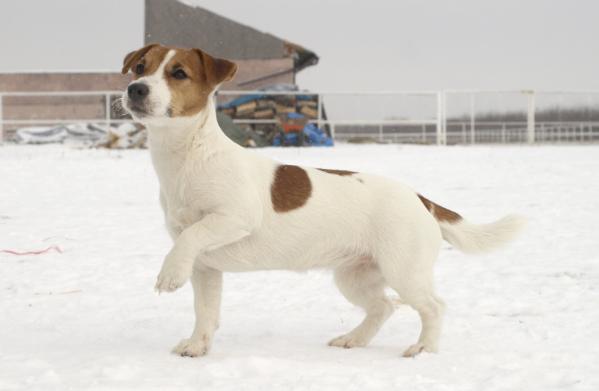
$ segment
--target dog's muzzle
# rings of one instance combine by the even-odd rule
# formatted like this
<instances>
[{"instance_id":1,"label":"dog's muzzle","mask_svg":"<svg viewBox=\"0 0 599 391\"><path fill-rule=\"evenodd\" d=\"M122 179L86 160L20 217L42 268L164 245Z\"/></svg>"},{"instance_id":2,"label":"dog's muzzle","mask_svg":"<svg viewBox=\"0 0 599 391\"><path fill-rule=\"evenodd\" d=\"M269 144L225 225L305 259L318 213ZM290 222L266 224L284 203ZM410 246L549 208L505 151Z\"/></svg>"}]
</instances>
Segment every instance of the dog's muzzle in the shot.
<instances>
[{"instance_id":1,"label":"dog's muzzle","mask_svg":"<svg viewBox=\"0 0 599 391\"><path fill-rule=\"evenodd\" d=\"M131 102L136 103L141 103L149 94L149 87L144 83L134 83L129 85L127 89L128 98L129 98Z\"/></svg>"},{"instance_id":2,"label":"dog's muzzle","mask_svg":"<svg viewBox=\"0 0 599 391\"><path fill-rule=\"evenodd\" d=\"M148 99L145 99L149 96L150 90L147 84L138 82L129 85L127 89L126 99L124 99L126 107L132 114L139 116L145 116L148 112Z\"/></svg>"}]
</instances>

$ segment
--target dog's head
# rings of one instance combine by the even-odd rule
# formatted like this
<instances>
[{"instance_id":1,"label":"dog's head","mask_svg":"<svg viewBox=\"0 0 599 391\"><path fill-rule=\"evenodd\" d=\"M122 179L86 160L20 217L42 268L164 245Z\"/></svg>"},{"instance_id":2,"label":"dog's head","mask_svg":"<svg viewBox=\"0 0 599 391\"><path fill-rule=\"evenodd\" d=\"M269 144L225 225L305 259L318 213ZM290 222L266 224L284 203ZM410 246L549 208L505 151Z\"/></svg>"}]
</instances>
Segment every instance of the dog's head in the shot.
<instances>
[{"instance_id":1,"label":"dog's head","mask_svg":"<svg viewBox=\"0 0 599 391\"><path fill-rule=\"evenodd\" d=\"M123 107L137 120L143 122L173 118L192 117L202 112L211 96L220 83L233 79L237 69L236 64L227 60L216 58L199 49L186 49L166 47L158 44L151 44L126 55L121 73L125 74L130 71L134 74L134 78L123 95Z\"/></svg>"}]
</instances>

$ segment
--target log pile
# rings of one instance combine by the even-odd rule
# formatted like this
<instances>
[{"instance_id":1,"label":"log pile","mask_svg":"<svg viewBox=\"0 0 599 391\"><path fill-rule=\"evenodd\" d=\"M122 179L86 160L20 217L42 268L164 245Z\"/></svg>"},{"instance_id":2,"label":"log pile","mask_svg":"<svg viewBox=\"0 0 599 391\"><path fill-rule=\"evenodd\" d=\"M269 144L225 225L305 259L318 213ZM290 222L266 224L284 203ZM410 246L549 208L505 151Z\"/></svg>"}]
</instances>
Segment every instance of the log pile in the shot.
<instances>
[{"instance_id":1,"label":"log pile","mask_svg":"<svg viewBox=\"0 0 599 391\"><path fill-rule=\"evenodd\" d=\"M233 119L260 120L275 120L279 114L298 113L302 114L308 119L317 119L318 115L318 95L251 95L232 100L219 106L219 110Z\"/></svg>"}]
</instances>

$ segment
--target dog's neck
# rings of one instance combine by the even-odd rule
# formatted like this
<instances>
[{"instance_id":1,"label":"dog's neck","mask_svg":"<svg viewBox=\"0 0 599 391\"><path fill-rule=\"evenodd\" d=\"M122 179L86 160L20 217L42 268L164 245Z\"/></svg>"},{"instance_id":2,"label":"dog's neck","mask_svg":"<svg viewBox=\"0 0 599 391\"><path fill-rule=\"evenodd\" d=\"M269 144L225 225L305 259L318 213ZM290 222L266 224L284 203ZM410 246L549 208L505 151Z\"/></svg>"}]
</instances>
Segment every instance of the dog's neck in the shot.
<instances>
[{"instance_id":1,"label":"dog's neck","mask_svg":"<svg viewBox=\"0 0 599 391\"><path fill-rule=\"evenodd\" d=\"M209 99L205 108L193 116L170 118L149 121L146 125L148 129L148 142L152 160L162 187L169 186L176 177L188 158L192 157L201 159L207 158L206 153L215 153L229 146L232 142L222 131L217 120L215 105L213 99Z\"/></svg>"},{"instance_id":2,"label":"dog's neck","mask_svg":"<svg viewBox=\"0 0 599 391\"><path fill-rule=\"evenodd\" d=\"M190 116L180 117L167 117L149 120L145 124L148 129L148 133L149 147L152 152L171 153L181 156L184 150L199 142L216 141L220 136L224 136L217 121L215 106L213 100L209 99L205 107L198 113Z\"/></svg>"}]
</instances>

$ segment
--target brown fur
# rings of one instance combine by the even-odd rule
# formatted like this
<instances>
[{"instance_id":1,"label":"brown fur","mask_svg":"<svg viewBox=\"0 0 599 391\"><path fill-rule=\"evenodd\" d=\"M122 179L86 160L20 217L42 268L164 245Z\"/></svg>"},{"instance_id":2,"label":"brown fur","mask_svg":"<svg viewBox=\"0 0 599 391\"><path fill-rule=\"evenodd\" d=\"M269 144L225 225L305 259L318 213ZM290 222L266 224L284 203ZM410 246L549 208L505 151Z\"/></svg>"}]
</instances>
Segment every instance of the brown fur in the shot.
<instances>
[{"instance_id":1,"label":"brown fur","mask_svg":"<svg viewBox=\"0 0 599 391\"><path fill-rule=\"evenodd\" d=\"M418 194L419 198L429 212L434 216L437 221L444 221L452 223L460 221L462 218L459 214L455 212L445 208L429 200L422 195Z\"/></svg>"},{"instance_id":2,"label":"brown fur","mask_svg":"<svg viewBox=\"0 0 599 391\"><path fill-rule=\"evenodd\" d=\"M125 74L134 68L138 63L143 63L145 67L144 73L141 75L134 74L134 78L136 79L142 76L151 74L157 69L168 51L168 49L155 44L150 44L136 51L131 52L125 57L121 73Z\"/></svg>"},{"instance_id":3,"label":"brown fur","mask_svg":"<svg viewBox=\"0 0 599 391\"><path fill-rule=\"evenodd\" d=\"M188 50L178 50L164 69L167 74L166 79L171 92L171 116L186 116L195 114L201 111L206 105L213 87L207 82L199 56L194 51ZM173 70L181 68L187 75L187 79L179 80L171 76Z\"/></svg>"},{"instance_id":4,"label":"brown fur","mask_svg":"<svg viewBox=\"0 0 599 391\"><path fill-rule=\"evenodd\" d=\"M223 82L232 80L237 70L237 65L234 63L225 59L216 58L199 49L193 49L198 55L202 64L203 70L207 83L215 87Z\"/></svg>"},{"instance_id":5,"label":"brown fur","mask_svg":"<svg viewBox=\"0 0 599 391\"><path fill-rule=\"evenodd\" d=\"M179 116L189 116L200 112L206 105L211 92L222 82L231 80L236 73L237 65L227 60L216 58L198 49L186 49L165 47L157 44L151 44L128 54L125 58L122 73L126 73L130 70L135 70L135 66L140 63L144 64L144 72L140 75L134 74L134 79L154 73L160 65L169 50L175 50L175 54L164 69L166 79L171 92L171 100L170 115L174 117ZM177 79L171 75L177 69L182 69L188 76L184 79Z\"/></svg>"},{"instance_id":6,"label":"brown fur","mask_svg":"<svg viewBox=\"0 0 599 391\"><path fill-rule=\"evenodd\" d=\"M172 116L186 116L193 115L201 111L205 107L211 92L222 82L231 80L234 76L237 69L237 65L227 60L215 58L204 52L199 49L184 50L178 48L175 54L165 69L167 73L167 81L172 94L171 101ZM187 79L179 80L171 76L173 70L179 68L183 69L188 77Z\"/></svg>"},{"instance_id":7,"label":"brown fur","mask_svg":"<svg viewBox=\"0 0 599 391\"><path fill-rule=\"evenodd\" d=\"M303 168L292 165L280 165L276 169L271 187L271 200L274 210L279 213L286 212L302 207L306 203L310 196L312 191L312 185L307 173Z\"/></svg>"},{"instance_id":8,"label":"brown fur","mask_svg":"<svg viewBox=\"0 0 599 391\"><path fill-rule=\"evenodd\" d=\"M351 175L356 174L356 172L345 170L330 169L316 168L319 170L331 174L343 176L347 176Z\"/></svg>"}]
</instances>

